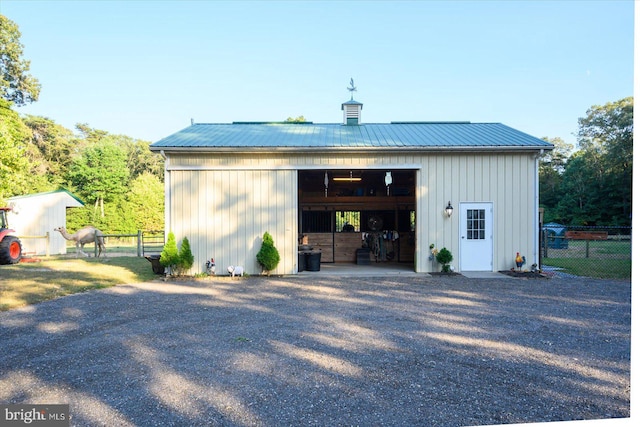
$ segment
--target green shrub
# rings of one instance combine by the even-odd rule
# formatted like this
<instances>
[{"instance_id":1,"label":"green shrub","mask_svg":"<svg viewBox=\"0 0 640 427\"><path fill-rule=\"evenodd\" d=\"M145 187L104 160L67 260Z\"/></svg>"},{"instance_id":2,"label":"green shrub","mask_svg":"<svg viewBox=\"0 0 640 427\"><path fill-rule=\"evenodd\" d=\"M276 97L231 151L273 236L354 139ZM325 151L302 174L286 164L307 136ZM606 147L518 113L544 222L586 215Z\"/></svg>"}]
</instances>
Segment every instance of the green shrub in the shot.
<instances>
[{"instance_id":1,"label":"green shrub","mask_svg":"<svg viewBox=\"0 0 640 427\"><path fill-rule=\"evenodd\" d=\"M175 237L174 232L169 232L167 237L167 241L164 246L159 261L162 266L169 269L169 274L173 274L176 268L180 261L180 258Z\"/></svg>"},{"instance_id":2,"label":"green shrub","mask_svg":"<svg viewBox=\"0 0 640 427\"><path fill-rule=\"evenodd\" d=\"M182 241L179 253L179 258L178 265L179 269L183 272L189 270L193 265L194 261L194 257L190 248L190 244L188 238L184 237Z\"/></svg>"},{"instance_id":3,"label":"green shrub","mask_svg":"<svg viewBox=\"0 0 640 427\"><path fill-rule=\"evenodd\" d=\"M258 262L262 267L264 271L268 273L276 268L280 260L280 256L278 250L275 248L273 239L271 235L266 231L263 236L263 240L262 245L257 255Z\"/></svg>"},{"instance_id":4,"label":"green shrub","mask_svg":"<svg viewBox=\"0 0 640 427\"><path fill-rule=\"evenodd\" d=\"M453 260L453 256L449 250L443 247L441 250L439 250L436 256L436 261L441 264L442 264L442 272L450 272L450 265L449 265L452 261Z\"/></svg>"}]
</instances>

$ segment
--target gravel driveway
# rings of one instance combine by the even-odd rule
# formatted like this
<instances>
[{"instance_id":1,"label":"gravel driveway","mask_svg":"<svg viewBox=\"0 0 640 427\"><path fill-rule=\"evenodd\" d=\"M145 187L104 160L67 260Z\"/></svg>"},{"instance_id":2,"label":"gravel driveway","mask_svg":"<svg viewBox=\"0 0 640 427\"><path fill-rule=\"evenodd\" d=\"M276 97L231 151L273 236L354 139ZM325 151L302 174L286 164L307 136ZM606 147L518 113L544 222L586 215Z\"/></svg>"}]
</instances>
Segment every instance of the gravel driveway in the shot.
<instances>
[{"instance_id":1,"label":"gravel driveway","mask_svg":"<svg viewBox=\"0 0 640 427\"><path fill-rule=\"evenodd\" d=\"M70 403L73 426L187 426L198 425L243 426L455 426L630 417L630 282L587 279L472 279L464 277L421 277L416 275L391 278L281 277L140 283L79 294L0 314L0 403Z\"/></svg>"}]
</instances>

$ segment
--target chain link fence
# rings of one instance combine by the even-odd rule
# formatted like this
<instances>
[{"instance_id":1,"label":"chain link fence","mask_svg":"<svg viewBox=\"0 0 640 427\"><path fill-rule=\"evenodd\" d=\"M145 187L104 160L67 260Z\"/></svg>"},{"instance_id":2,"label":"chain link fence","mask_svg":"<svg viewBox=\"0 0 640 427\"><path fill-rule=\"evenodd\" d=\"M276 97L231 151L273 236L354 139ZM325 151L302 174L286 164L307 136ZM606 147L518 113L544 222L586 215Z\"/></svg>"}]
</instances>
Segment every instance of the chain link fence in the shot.
<instances>
[{"instance_id":1,"label":"chain link fence","mask_svg":"<svg viewBox=\"0 0 640 427\"><path fill-rule=\"evenodd\" d=\"M542 271L559 275L583 276L587 277L627 279L631 277L631 227L591 226L565 226L560 224L550 223L544 225L542 229L541 247L542 257Z\"/></svg>"}]
</instances>

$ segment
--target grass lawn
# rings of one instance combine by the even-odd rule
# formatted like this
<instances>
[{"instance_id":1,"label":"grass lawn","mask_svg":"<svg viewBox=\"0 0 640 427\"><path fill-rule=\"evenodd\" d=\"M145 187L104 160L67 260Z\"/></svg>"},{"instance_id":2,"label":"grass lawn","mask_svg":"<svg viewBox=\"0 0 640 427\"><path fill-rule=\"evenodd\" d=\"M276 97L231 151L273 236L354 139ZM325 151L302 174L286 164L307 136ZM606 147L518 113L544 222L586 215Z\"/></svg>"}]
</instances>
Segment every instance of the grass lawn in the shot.
<instances>
[{"instance_id":1,"label":"grass lawn","mask_svg":"<svg viewBox=\"0 0 640 427\"><path fill-rule=\"evenodd\" d=\"M122 284L140 282L151 280L159 276L154 275L150 263L144 258L126 256L103 258L71 258L63 256L53 256L48 258L42 257L40 262L5 265L0 265L0 311L4 311L18 307L36 303L79 292Z\"/></svg>"},{"instance_id":2,"label":"grass lawn","mask_svg":"<svg viewBox=\"0 0 640 427\"><path fill-rule=\"evenodd\" d=\"M631 278L631 258L616 259L576 258L543 258L543 265L562 268L564 272L575 275L598 278L627 279Z\"/></svg>"}]
</instances>

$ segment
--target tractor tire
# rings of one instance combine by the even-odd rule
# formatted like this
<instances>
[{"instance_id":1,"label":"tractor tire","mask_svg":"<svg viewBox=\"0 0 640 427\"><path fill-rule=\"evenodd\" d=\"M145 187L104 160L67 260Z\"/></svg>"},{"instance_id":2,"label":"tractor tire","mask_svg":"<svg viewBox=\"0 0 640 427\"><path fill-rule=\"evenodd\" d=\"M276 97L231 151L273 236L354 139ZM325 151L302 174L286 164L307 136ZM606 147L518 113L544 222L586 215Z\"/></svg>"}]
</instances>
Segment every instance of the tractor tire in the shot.
<instances>
[{"instance_id":1,"label":"tractor tire","mask_svg":"<svg viewBox=\"0 0 640 427\"><path fill-rule=\"evenodd\" d=\"M0 242L0 265L7 264L15 264L21 261L22 255L22 248L20 240L14 236L6 235Z\"/></svg>"}]
</instances>

